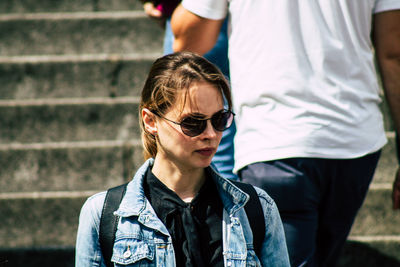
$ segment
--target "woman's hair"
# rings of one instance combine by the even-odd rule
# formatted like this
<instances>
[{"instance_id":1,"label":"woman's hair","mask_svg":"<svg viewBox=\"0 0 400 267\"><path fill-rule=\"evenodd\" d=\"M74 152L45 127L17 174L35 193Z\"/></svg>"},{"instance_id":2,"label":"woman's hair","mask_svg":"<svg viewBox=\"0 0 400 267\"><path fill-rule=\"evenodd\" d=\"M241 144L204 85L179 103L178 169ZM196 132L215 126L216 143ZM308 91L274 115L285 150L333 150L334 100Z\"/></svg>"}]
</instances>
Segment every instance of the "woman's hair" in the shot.
<instances>
[{"instance_id":1,"label":"woman's hair","mask_svg":"<svg viewBox=\"0 0 400 267\"><path fill-rule=\"evenodd\" d=\"M178 52L176 53L167 55L158 59L153 63L141 94L141 99L139 109L139 119L141 128L145 159L156 156L157 148L156 137L145 130L141 112L144 107L159 115L165 114L170 107L175 103L179 90L185 90L185 101L187 98L188 90L194 82L206 82L221 90L221 92L230 110L232 109L232 103L230 89L227 81L224 76L217 67L204 58L196 54L189 52Z\"/></svg>"}]
</instances>

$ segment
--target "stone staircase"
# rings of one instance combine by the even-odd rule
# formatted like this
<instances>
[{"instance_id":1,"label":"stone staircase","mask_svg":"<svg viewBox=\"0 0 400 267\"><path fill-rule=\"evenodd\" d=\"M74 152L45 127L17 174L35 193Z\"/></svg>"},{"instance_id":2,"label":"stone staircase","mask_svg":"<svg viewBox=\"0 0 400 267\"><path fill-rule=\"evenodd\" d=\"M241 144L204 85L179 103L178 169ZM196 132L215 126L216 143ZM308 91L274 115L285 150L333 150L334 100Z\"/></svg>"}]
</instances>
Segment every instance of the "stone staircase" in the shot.
<instances>
[{"instance_id":1,"label":"stone staircase","mask_svg":"<svg viewBox=\"0 0 400 267\"><path fill-rule=\"evenodd\" d=\"M138 0L41 0L0 0L0 267L29 266L53 266L70 267L74 265L74 247L79 211L86 198L94 193L129 180L135 169L142 163L141 147L137 117L138 96L149 68L154 59L161 55L163 31L157 24L146 17ZM385 148L373 183L365 203L359 214L340 262L340 266L400 266L400 212L391 211L390 195L395 163L394 136L389 118L386 123L390 142Z\"/></svg>"},{"instance_id":2,"label":"stone staircase","mask_svg":"<svg viewBox=\"0 0 400 267\"><path fill-rule=\"evenodd\" d=\"M18 0L1 0L0 5L0 217L0 266L74 266L74 246L80 207L88 196L128 180L142 161L137 115L138 96L150 66L154 59L161 55L163 30L144 15L138 0L100 0L96 1L64 0Z\"/></svg>"}]
</instances>

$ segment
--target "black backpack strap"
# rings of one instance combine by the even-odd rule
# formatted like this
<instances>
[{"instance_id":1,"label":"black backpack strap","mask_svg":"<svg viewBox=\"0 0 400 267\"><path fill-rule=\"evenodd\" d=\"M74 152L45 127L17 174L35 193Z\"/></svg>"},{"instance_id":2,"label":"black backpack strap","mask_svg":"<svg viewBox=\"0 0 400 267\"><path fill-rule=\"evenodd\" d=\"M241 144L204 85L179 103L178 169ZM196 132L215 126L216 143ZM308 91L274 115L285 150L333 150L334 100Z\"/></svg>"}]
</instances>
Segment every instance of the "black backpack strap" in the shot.
<instances>
[{"instance_id":1,"label":"black backpack strap","mask_svg":"<svg viewBox=\"0 0 400 267\"><path fill-rule=\"evenodd\" d=\"M106 266L111 267L112 265L111 260L115 239L115 235L118 223L119 217L113 214L118 208L123 197L125 193L127 184L125 184L109 189L107 192L104 203L101 216L99 230L99 240L101 249Z\"/></svg>"},{"instance_id":2,"label":"black backpack strap","mask_svg":"<svg viewBox=\"0 0 400 267\"><path fill-rule=\"evenodd\" d=\"M259 256L261 251L261 247L264 240L265 234L265 221L262 206L259 199L258 195L254 187L249 184L236 181L232 181L235 185L248 194L250 197L249 201L246 203L245 208L246 214L249 220L253 235L253 244L255 252Z\"/></svg>"}]
</instances>

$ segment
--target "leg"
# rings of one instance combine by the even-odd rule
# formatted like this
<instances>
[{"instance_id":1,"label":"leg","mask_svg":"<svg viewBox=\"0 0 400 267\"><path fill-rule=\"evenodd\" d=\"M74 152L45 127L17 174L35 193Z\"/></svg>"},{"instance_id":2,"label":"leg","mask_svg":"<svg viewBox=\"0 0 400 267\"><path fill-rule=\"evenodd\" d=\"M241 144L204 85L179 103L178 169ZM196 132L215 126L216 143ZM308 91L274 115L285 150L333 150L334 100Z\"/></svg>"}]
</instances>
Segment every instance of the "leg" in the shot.
<instances>
[{"instance_id":1,"label":"leg","mask_svg":"<svg viewBox=\"0 0 400 267\"><path fill-rule=\"evenodd\" d=\"M167 18L165 24L165 31L163 45L163 51L164 55L170 54L174 52L172 46L173 46L174 36L172 31L170 22L170 18Z\"/></svg>"},{"instance_id":2,"label":"leg","mask_svg":"<svg viewBox=\"0 0 400 267\"><path fill-rule=\"evenodd\" d=\"M222 73L228 78L230 77L229 69L228 50L228 35L227 31L228 19L225 19L224 24L223 24L215 46L208 52L204 55L204 57L217 66L218 66Z\"/></svg>"},{"instance_id":3,"label":"leg","mask_svg":"<svg viewBox=\"0 0 400 267\"><path fill-rule=\"evenodd\" d=\"M324 168L319 160L298 158L300 159L288 159L257 163L247 166L240 171L239 175L243 181L257 186L265 190L275 201L279 209L284 226L286 238L291 264L293 266L315 266L314 258L313 256L316 249L316 236L318 225L318 210L320 195L318 177L322 174L319 169Z\"/></svg>"},{"instance_id":4,"label":"leg","mask_svg":"<svg viewBox=\"0 0 400 267\"><path fill-rule=\"evenodd\" d=\"M332 162L329 168L325 181L320 181L325 184L325 190L323 200L321 203L319 225L317 237L317 248L316 255L319 266L335 266L343 246L351 229L352 225L357 213L363 202L374 173L380 155L380 151L361 158L340 160L327 160Z\"/></svg>"}]
</instances>

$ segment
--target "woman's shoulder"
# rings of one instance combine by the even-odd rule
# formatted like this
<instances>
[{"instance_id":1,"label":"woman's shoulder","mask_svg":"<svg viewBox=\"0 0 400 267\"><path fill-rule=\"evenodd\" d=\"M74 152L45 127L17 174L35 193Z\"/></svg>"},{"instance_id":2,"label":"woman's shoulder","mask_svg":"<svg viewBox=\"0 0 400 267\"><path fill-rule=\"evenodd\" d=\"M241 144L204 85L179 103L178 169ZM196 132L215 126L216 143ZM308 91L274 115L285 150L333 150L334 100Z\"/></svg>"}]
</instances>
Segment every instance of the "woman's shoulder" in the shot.
<instances>
[{"instance_id":1,"label":"woman's shoulder","mask_svg":"<svg viewBox=\"0 0 400 267\"><path fill-rule=\"evenodd\" d=\"M266 204L270 205L274 205L274 200L270 197L266 191L258 187L253 185L253 186L255 189L259 198L260 198L260 201L266 202Z\"/></svg>"},{"instance_id":2,"label":"woman's shoulder","mask_svg":"<svg viewBox=\"0 0 400 267\"><path fill-rule=\"evenodd\" d=\"M101 208L103 204L106 196L107 191L104 191L97 193L87 198L85 204L90 205L93 207L96 207L101 206Z\"/></svg>"},{"instance_id":3,"label":"woman's shoulder","mask_svg":"<svg viewBox=\"0 0 400 267\"><path fill-rule=\"evenodd\" d=\"M89 219L90 218L95 221L99 221L100 219L103 206L107 191L103 191L95 194L87 198L87 199L83 205L81 210L81 214L80 217Z\"/></svg>"},{"instance_id":4,"label":"woman's shoulder","mask_svg":"<svg viewBox=\"0 0 400 267\"><path fill-rule=\"evenodd\" d=\"M275 217L279 217L279 212L276 204L274 200L270 197L266 191L258 187L254 186L253 186L255 189L258 195L261 205L263 209L264 217L268 219L268 220L271 219L271 215L273 220Z\"/></svg>"}]
</instances>

